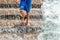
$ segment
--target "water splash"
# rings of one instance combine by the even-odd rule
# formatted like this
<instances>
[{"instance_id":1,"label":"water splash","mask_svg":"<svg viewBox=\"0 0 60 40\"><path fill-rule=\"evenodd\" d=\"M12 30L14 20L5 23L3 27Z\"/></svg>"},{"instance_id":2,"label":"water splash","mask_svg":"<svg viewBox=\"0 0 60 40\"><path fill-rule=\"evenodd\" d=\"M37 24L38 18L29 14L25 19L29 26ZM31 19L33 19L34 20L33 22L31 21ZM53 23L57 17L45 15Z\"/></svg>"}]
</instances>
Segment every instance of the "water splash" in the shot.
<instances>
[{"instance_id":1,"label":"water splash","mask_svg":"<svg viewBox=\"0 0 60 40\"><path fill-rule=\"evenodd\" d=\"M42 8L43 17L44 23L44 28L43 26L44 32L39 34L38 39L39 40L60 40L60 9L59 11L60 7L60 0L44 0Z\"/></svg>"}]
</instances>

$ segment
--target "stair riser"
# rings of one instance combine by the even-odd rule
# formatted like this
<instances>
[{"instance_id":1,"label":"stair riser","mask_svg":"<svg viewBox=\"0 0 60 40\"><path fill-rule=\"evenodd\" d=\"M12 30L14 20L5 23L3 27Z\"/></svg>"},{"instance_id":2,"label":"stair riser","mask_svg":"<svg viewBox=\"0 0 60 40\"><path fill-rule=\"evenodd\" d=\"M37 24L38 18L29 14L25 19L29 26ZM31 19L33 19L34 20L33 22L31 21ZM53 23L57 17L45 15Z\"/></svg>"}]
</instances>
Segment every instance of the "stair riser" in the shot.
<instances>
[{"instance_id":1,"label":"stair riser","mask_svg":"<svg viewBox=\"0 0 60 40\"><path fill-rule=\"evenodd\" d=\"M19 15L0 15L0 19L2 19L7 20L5 19L13 20L18 19L19 21L22 17ZM39 19L37 20L42 19L42 15L30 15L30 19ZM26 18L26 17L25 16L25 18Z\"/></svg>"},{"instance_id":2,"label":"stair riser","mask_svg":"<svg viewBox=\"0 0 60 40\"><path fill-rule=\"evenodd\" d=\"M21 4L0 4L0 8L19 8L19 5ZM41 5L37 4L32 4L31 8L41 8Z\"/></svg>"}]
</instances>

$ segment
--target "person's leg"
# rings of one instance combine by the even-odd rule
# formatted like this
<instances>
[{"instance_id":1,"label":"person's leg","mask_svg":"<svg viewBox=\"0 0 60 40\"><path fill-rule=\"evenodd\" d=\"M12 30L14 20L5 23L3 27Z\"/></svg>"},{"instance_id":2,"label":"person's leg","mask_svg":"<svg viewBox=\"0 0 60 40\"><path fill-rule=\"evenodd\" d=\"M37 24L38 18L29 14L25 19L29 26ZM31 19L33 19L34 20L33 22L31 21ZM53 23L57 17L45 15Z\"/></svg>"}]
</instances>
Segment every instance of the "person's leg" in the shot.
<instances>
[{"instance_id":1,"label":"person's leg","mask_svg":"<svg viewBox=\"0 0 60 40\"><path fill-rule=\"evenodd\" d=\"M29 13L31 8L32 0L28 0L30 1L26 0L25 10L26 12L26 26L30 26L30 22L29 21L30 17Z\"/></svg>"},{"instance_id":2,"label":"person's leg","mask_svg":"<svg viewBox=\"0 0 60 40\"><path fill-rule=\"evenodd\" d=\"M29 23L30 16L28 12L26 12L26 26L30 26L30 21Z\"/></svg>"},{"instance_id":3,"label":"person's leg","mask_svg":"<svg viewBox=\"0 0 60 40\"><path fill-rule=\"evenodd\" d=\"M20 10L19 8L20 12L21 15L19 16L23 17L21 19L21 25L24 25L24 10L23 12L25 5L22 3L25 2L21 0L20 7L19 6Z\"/></svg>"},{"instance_id":4,"label":"person's leg","mask_svg":"<svg viewBox=\"0 0 60 40\"><path fill-rule=\"evenodd\" d=\"M20 10L21 17L22 17L21 21L21 25L24 25L24 11L22 10Z\"/></svg>"}]
</instances>

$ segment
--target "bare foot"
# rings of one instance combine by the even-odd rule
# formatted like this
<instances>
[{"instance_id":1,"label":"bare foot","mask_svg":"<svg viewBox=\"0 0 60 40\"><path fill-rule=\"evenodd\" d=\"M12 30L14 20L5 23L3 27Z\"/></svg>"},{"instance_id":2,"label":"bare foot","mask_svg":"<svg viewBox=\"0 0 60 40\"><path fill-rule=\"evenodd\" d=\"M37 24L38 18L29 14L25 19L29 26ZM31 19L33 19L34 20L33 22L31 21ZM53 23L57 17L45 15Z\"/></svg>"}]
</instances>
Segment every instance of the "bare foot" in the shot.
<instances>
[{"instance_id":1,"label":"bare foot","mask_svg":"<svg viewBox=\"0 0 60 40\"><path fill-rule=\"evenodd\" d=\"M20 26L24 26L25 25L23 21L22 23L21 21Z\"/></svg>"},{"instance_id":2,"label":"bare foot","mask_svg":"<svg viewBox=\"0 0 60 40\"><path fill-rule=\"evenodd\" d=\"M27 27L31 27L31 23L27 23L25 24Z\"/></svg>"},{"instance_id":3,"label":"bare foot","mask_svg":"<svg viewBox=\"0 0 60 40\"><path fill-rule=\"evenodd\" d=\"M24 18L22 16L20 26L24 26L25 25L24 20Z\"/></svg>"}]
</instances>

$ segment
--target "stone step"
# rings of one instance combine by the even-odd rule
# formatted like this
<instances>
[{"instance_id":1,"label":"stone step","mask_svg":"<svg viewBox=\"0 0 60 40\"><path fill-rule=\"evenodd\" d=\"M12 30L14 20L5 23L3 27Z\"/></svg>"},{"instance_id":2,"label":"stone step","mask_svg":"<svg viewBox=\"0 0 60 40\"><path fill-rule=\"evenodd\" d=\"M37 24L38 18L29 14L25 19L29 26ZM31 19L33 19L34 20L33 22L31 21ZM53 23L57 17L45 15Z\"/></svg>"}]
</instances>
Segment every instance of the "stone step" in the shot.
<instances>
[{"instance_id":1,"label":"stone step","mask_svg":"<svg viewBox=\"0 0 60 40\"><path fill-rule=\"evenodd\" d=\"M15 9L15 8L0 8L0 19L20 19L21 17L20 17L20 12L19 12L19 9L17 8ZM32 19L32 18L39 19L42 18L42 14L41 12L40 9L37 8L32 8L29 14L30 14L30 18ZM27 13L25 12L25 13ZM26 15L26 14L25 15Z\"/></svg>"},{"instance_id":2,"label":"stone step","mask_svg":"<svg viewBox=\"0 0 60 40\"><path fill-rule=\"evenodd\" d=\"M0 33L4 33L2 32L6 33L4 32L9 33L24 33L22 34L29 33L38 33L43 31L42 28L43 27L30 27L22 26L19 26L15 27L11 27L13 28L5 27L0 27Z\"/></svg>"},{"instance_id":3,"label":"stone step","mask_svg":"<svg viewBox=\"0 0 60 40\"><path fill-rule=\"evenodd\" d=\"M38 35L42 32L43 32L43 29L40 27L21 27L20 26L11 28L5 27L0 27L0 40L37 40Z\"/></svg>"},{"instance_id":4,"label":"stone step","mask_svg":"<svg viewBox=\"0 0 60 40\"><path fill-rule=\"evenodd\" d=\"M40 32L38 33L27 33L29 34L25 33L27 34L21 33L13 33L7 32L3 32L1 33L0 34L0 40L38 40L38 38L37 38Z\"/></svg>"},{"instance_id":5,"label":"stone step","mask_svg":"<svg viewBox=\"0 0 60 40\"><path fill-rule=\"evenodd\" d=\"M7 20L9 19L4 20L0 19L0 27L5 27L3 26L8 27L13 27L17 26L15 27L20 26L21 22L21 20L16 20L18 19L14 20ZM30 24L31 22L31 27L41 27L43 23L42 20L38 20L36 19L34 20L29 20Z\"/></svg>"},{"instance_id":6,"label":"stone step","mask_svg":"<svg viewBox=\"0 0 60 40\"><path fill-rule=\"evenodd\" d=\"M0 19L5 19L3 20L7 19L12 20L18 19L18 20L22 18L20 15L0 15ZM30 15L30 19L39 19L37 20L42 19L42 15ZM26 15L25 18L23 19L26 19Z\"/></svg>"},{"instance_id":7,"label":"stone step","mask_svg":"<svg viewBox=\"0 0 60 40\"><path fill-rule=\"evenodd\" d=\"M19 8L0 8L0 15L20 15L20 13ZM42 15L40 9L38 8L32 8L30 12L30 15Z\"/></svg>"},{"instance_id":8,"label":"stone step","mask_svg":"<svg viewBox=\"0 0 60 40\"><path fill-rule=\"evenodd\" d=\"M16 0L0 0L0 4L16 4ZM40 4L40 0L32 0L32 4Z\"/></svg>"},{"instance_id":9,"label":"stone step","mask_svg":"<svg viewBox=\"0 0 60 40\"><path fill-rule=\"evenodd\" d=\"M19 8L19 5L21 4L0 4L0 8ZM37 4L32 4L32 8L41 8L41 5Z\"/></svg>"},{"instance_id":10,"label":"stone step","mask_svg":"<svg viewBox=\"0 0 60 40\"><path fill-rule=\"evenodd\" d=\"M20 13L18 8L14 9L16 8L0 8L0 26L1 26L5 27L3 26L10 27L8 26L13 27L17 25L20 25L21 22L20 17ZM42 26L42 22L43 23L41 19L39 19L43 17L42 16L40 9L34 8L32 10L31 8L30 17L31 18L33 18L29 21L32 23L32 26L37 27L38 25L38 27ZM26 15L26 14L25 13L25 15ZM34 18L36 19L33 19Z\"/></svg>"}]
</instances>

